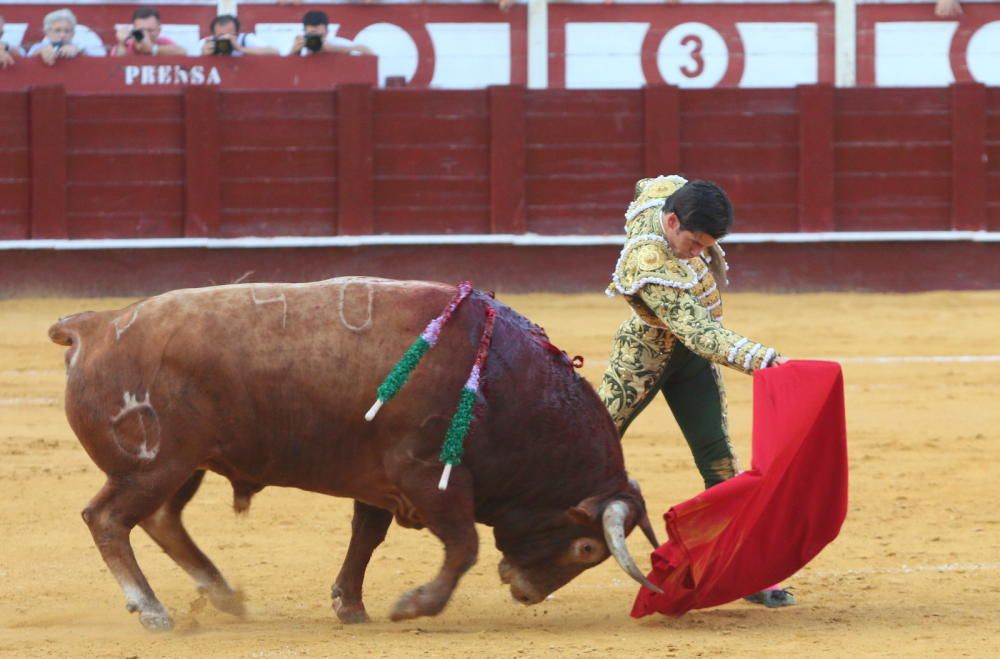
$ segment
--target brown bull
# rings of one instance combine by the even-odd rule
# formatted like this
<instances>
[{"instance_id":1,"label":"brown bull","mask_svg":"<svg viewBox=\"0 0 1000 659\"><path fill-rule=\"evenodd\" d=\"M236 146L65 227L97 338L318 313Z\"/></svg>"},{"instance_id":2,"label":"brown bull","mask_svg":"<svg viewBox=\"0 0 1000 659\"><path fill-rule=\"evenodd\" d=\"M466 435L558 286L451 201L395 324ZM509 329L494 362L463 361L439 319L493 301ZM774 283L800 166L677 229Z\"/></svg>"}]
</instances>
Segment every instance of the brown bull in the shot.
<instances>
[{"instance_id":1,"label":"brown bull","mask_svg":"<svg viewBox=\"0 0 1000 659\"><path fill-rule=\"evenodd\" d=\"M85 312L61 320L48 331L53 341L67 347L66 413L73 430L92 459L107 474L107 482L82 513L103 558L125 592L127 605L149 629L169 629L173 623L138 566L128 536L138 523L222 610L240 615L243 604L211 561L198 549L181 523L180 512L197 490L206 469L217 472L233 482L237 510L245 510L252 495L267 485L287 486L355 499L352 535L344 563L332 587L335 611L345 623L368 620L361 595L365 570L374 549L382 542L393 517L403 526L429 528L446 546L443 567L432 581L403 595L391 613L394 620L437 614L444 608L461 575L475 562L478 548L476 521L494 527L501 577L519 602L535 603L612 554L631 576L648 585L625 548L624 537L638 523L652 540L642 496L627 479L616 429L596 394L533 324L488 296L474 292L460 307L400 394L369 424L364 417L382 379L422 329L447 304L455 289L440 284L360 278L343 278L308 284L249 284L176 291L143 300L119 311ZM442 468L437 456L479 341L486 305L497 311L493 340L465 456L443 492L437 487Z\"/></svg>"}]
</instances>

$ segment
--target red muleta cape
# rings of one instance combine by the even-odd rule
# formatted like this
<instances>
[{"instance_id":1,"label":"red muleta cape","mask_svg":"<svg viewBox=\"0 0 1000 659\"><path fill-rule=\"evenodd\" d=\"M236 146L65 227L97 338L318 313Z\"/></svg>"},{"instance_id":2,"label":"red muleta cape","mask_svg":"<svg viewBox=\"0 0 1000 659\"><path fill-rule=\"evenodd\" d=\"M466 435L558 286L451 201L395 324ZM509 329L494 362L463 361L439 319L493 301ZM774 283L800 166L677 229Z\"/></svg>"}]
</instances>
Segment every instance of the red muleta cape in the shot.
<instances>
[{"instance_id":1,"label":"red muleta cape","mask_svg":"<svg viewBox=\"0 0 1000 659\"><path fill-rule=\"evenodd\" d=\"M641 587L630 615L637 618L657 612L676 617L690 610L725 604L783 581L803 567L837 536L846 515L848 486L843 381L840 365L832 362L791 361L779 367L754 372L752 458L751 469L671 508L664 516L670 540L652 553L653 569L648 578L665 591L660 595Z\"/></svg>"}]
</instances>

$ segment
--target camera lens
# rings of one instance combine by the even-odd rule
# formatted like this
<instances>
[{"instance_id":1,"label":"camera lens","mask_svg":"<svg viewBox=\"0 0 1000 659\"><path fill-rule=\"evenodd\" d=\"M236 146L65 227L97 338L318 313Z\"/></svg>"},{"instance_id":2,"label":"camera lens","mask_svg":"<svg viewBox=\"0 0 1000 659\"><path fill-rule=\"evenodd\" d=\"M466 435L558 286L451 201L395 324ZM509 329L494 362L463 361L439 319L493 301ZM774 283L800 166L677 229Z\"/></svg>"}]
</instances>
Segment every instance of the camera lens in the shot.
<instances>
[{"instance_id":1,"label":"camera lens","mask_svg":"<svg viewBox=\"0 0 1000 659\"><path fill-rule=\"evenodd\" d=\"M135 41L143 41L145 35L142 30L137 29L132 31L132 36Z\"/></svg>"},{"instance_id":2,"label":"camera lens","mask_svg":"<svg viewBox=\"0 0 1000 659\"><path fill-rule=\"evenodd\" d=\"M213 48L213 54L218 55L231 55L233 51L233 47L232 42L228 39L213 38L214 45Z\"/></svg>"},{"instance_id":3,"label":"camera lens","mask_svg":"<svg viewBox=\"0 0 1000 659\"><path fill-rule=\"evenodd\" d=\"M321 35L315 34L307 34L305 37L305 47L312 52L317 52L321 50L323 46L323 40Z\"/></svg>"}]
</instances>

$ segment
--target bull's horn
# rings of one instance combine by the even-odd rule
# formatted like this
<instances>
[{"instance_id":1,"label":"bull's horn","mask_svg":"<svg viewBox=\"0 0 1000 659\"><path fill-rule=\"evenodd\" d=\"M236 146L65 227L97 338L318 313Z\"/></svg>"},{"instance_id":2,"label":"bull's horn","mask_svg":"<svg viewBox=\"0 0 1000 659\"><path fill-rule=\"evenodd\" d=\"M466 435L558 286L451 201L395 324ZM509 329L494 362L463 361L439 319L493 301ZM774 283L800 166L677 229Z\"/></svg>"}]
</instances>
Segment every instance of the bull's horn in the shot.
<instances>
[{"instance_id":1,"label":"bull's horn","mask_svg":"<svg viewBox=\"0 0 1000 659\"><path fill-rule=\"evenodd\" d=\"M609 503L603 512L602 519L605 538L610 551L622 569L630 576L644 587L661 595L664 591L648 580L639 569L628 550L625 539L625 521L630 512L628 504L618 499Z\"/></svg>"},{"instance_id":2,"label":"bull's horn","mask_svg":"<svg viewBox=\"0 0 1000 659\"><path fill-rule=\"evenodd\" d=\"M654 549L657 549L660 545L649 519L647 512L644 507L638 523L639 527ZM633 479L629 479L629 483L641 496L641 489L637 481Z\"/></svg>"},{"instance_id":3,"label":"bull's horn","mask_svg":"<svg viewBox=\"0 0 1000 659\"><path fill-rule=\"evenodd\" d=\"M654 550L660 546L660 544L653 529L647 514L644 511L639 521L640 529L651 544Z\"/></svg>"}]
</instances>

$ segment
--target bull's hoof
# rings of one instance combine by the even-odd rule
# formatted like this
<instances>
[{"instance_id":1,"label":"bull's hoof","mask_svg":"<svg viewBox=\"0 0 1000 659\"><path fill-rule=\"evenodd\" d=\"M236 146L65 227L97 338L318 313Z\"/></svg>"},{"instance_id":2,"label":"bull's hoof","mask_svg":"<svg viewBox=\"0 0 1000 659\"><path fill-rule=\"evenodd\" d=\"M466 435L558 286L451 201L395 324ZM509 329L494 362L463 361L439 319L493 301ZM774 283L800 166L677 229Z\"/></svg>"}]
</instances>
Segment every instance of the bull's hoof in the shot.
<instances>
[{"instance_id":1,"label":"bull's hoof","mask_svg":"<svg viewBox=\"0 0 1000 659\"><path fill-rule=\"evenodd\" d=\"M340 621L345 624L354 624L371 622L363 603L360 599L355 603L345 602L343 590L338 583L334 583L331 589L332 606Z\"/></svg>"},{"instance_id":2,"label":"bull's hoof","mask_svg":"<svg viewBox=\"0 0 1000 659\"><path fill-rule=\"evenodd\" d=\"M244 597L242 591L224 590L208 590L209 600L215 608L225 613L241 618L245 617L246 613L246 608L244 602Z\"/></svg>"},{"instance_id":3,"label":"bull's hoof","mask_svg":"<svg viewBox=\"0 0 1000 659\"><path fill-rule=\"evenodd\" d=\"M346 605L341 603L338 598L333 601L333 607L339 620L345 624L354 624L371 622L363 604L355 605Z\"/></svg>"},{"instance_id":4,"label":"bull's hoof","mask_svg":"<svg viewBox=\"0 0 1000 659\"><path fill-rule=\"evenodd\" d=\"M436 615L443 609L447 599L435 595L428 586L422 586L402 594L389 616L392 621L400 621L425 616Z\"/></svg>"},{"instance_id":5,"label":"bull's hoof","mask_svg":"<svg viewBox=\"0 0 1000 659\"><path fill-rule=\"evenodd\" d=\"M157 632L163 632L170 631L174 625L173 621L169 615L165 610L148 610L140 612L139 617L141 623L146 630Z\"/></svg>"}]
</instances>

